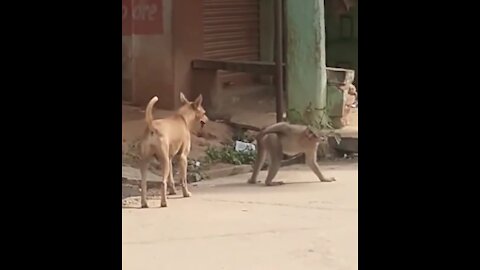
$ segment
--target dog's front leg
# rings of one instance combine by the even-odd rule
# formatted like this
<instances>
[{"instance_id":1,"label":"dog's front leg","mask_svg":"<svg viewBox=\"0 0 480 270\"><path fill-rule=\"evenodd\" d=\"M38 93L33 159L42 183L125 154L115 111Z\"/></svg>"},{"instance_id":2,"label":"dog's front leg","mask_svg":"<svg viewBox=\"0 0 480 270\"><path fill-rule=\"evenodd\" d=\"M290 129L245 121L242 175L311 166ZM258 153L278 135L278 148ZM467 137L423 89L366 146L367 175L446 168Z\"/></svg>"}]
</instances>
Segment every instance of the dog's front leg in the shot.
<instances>
[{"instance_id":1,"label":"dog's front leg","mask_svg":"<svg viewBox=\"0 0 480 270\"><path fill-rule=\"evenodd\" d=\"M192 194L188 191L187 180L187 167L188 163L187 156L183 154L179 157L179 167L181 175L181 180L182 192L184 197L190 197L191 195Z\"/></svg>"}]
</instances>

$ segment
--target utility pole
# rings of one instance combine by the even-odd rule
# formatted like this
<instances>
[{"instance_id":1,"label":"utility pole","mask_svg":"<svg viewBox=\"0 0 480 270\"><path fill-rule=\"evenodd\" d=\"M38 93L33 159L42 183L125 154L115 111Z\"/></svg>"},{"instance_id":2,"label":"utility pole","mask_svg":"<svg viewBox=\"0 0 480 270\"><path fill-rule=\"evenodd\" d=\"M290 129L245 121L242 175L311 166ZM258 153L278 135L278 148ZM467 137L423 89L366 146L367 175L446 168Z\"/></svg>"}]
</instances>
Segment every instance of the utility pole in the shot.
<instances>
[{"instance_id":1,"label":"utility pole","mask_svg":"<svg viewBox=\"0 0 480 270\"><path fill-rule=\"evenodd\" d=\"M275 14L275 42L275 58L276 70L275 75L276 97L276 118L277 122L283 121L283 115L284 111L283 106L283 69L283 10L283 0L275 0L274 6Z\"/></svg>"},{"instance_id":2,"label":"utility pole","mask_svg":"<svg viewBox=\"0 0 480 270\"><path fill-rule=\"evenodd\" d=\"M288 99L288 108L287 115L290 122L312 125L319 128L323 128L328 122L328 117L326 109L327 97L326 51L325 48L325 31L324 0L302 0L300 5L299 0L285 0L287 28L286 35L287 44L286 53L286 68Z\"/></svg>"}]
</instances>

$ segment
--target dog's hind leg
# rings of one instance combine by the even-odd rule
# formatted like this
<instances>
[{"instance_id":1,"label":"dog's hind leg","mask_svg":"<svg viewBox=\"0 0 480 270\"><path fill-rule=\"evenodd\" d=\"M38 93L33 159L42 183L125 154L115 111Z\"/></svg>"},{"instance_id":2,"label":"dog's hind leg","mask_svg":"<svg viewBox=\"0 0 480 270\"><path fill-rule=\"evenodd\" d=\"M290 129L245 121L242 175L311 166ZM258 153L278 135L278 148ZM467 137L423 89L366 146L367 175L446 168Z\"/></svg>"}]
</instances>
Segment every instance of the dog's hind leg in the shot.
<instances>
[{"instance_id":1,"label":"dog's hind leg","mask_svg":"<svg viewBox=\"0 0 480 270\"><path fill-rule=\"evenodd\" d=\"M143 158L140 162L139 166L141 177L141 208L148 208L147 199L147 173L149 162L151 158L150 157L148 158Z\"/></svg>"},{"instance_id":2,"label":"dog's hind leg","mask_svg":"<svg viewBox=\"0 0 480 270\"><path fill-rule=\"evenodd\" d=\"M157 150L156 154L162 167L162 175L160 193L161 198L161 202L160 206L163 207L167 207L166 192L167 186L166 184L170 174L171 163L169 157L168 153L168 149L164 146L160 147L162 148L157 149Z\"/></svg>"},{"instance_id":3,"label":"dog's hind leg","mask_svg":"<svg viewBox=\"0 0 480 270\"><path fill-rule=\"evenodd\" d=\"M167 184L168 186L168 195L174 195L176 194L176 190L173 175L173 167L171 159L170 161L169 176Z\"/></svg>"},{"instance_id":4,"label":"dog's hind leg","mask_svg":"<svg viewBox=\"0 0 480 270\"><path fill-rule=\"evenodd\" d=\"M185 154L181 154L179 157L179 168L181 175L181 182L183 197L190 197L191 195L192 194L188 191L187 180L187 168L188 162L187 157Z\"/></svg>"},{"instance_id":5,"label":"dog's hind leg","mask_svg":"<svg viewBox=\"0 0 480 270\"><path fill-rule=\"evenodd\" d=\"M279 137L272 137L272 139L268 141L267 142L266 147L270 149L270 159L271 157L270 164L269 164L267 177L265 181L265 185L269 186L280 185L284 183L280 181L276 182L272 182L272 181L276 175L280 168L281 162L283 155L282 146L278 138Z\"/></svg>"},{"instance_id":6,"label":"dog's hind leg","mask_svg":"<svg viewBox=\"0 0 480 270\"><path fill-rule=\"evenodd\" d=\"M148 167L154 155L154 152L150 145L147 141L145 141L140 144L140 155L139 168L141 176L141 208L148 208L147 199L147 175Z\"/></svg>"}]
</instances>

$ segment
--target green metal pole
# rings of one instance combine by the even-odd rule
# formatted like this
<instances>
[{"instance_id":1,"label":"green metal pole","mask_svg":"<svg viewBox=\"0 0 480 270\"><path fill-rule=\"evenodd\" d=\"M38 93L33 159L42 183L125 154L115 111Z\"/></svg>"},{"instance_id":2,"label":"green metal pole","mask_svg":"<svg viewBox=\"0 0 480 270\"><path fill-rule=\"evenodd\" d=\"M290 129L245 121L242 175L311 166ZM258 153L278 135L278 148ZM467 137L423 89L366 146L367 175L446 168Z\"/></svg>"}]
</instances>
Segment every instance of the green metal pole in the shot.
<instances>
[{"instance_id":1,"label":"green metal pole","mask_svg":"<svg viewBox=\"0 0 480 270\"><path fill-rule=\"evenodd\" d=\"M283 12L283 0L276 0L274 4L275 12L275 59L276 69L275 76L276 98L276 122L283 122L283 60Z\"/></svg>"},{"instance_id":2,"label":"green metal pole","mask_svg":"<svg viewBox=\"0 0 480 270\"><path fill-rule=\"evenodd\" d=\"M286 0L286 37L287 41L286 50L286 71L288 98L288 106L287 117L290 122L311 125L318 128L323 128L327 126L329 121L326 109L327 97L327 86L325 38L324 0L302 0L300 5L299 0Z\"/></svg>"}]
</instances>

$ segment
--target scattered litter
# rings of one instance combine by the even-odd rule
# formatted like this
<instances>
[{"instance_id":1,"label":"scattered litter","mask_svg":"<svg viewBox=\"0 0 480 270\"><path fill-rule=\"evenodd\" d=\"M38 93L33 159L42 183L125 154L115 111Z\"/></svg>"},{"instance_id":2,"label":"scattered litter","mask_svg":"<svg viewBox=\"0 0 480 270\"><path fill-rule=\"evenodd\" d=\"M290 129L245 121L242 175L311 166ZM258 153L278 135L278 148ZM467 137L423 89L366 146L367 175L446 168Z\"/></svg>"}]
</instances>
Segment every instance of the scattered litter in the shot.
<instances>
[{"instance_id":1,"label":"scattered litter","mask_svg":"<svg viewBox=\"0 0 480 270\"><path fill-rule=\"evenodd\" d=\"M248 143L240 141L237 140L235 143L235 151L240 152L251 151L255 151L256 149L255 145L251 143Z\"/></svg>"}]
</instances>

